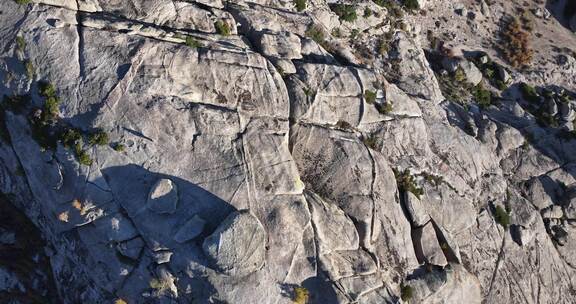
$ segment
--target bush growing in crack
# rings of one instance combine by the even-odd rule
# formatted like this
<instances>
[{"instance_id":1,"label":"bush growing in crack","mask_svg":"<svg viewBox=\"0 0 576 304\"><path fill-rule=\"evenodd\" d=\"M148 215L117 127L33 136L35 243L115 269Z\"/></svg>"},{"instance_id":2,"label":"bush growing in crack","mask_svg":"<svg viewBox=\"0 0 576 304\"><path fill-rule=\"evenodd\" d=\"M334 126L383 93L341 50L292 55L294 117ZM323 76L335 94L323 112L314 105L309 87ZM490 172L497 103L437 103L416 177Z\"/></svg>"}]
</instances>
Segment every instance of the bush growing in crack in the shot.
<instances>
[{"instance_id":1,"label":"bush growing in crack","mask_svg":"<svg viewBox=\"0 0 576 304\"><path fill-rule=\"evenodd\" d=\"M332 11L337 15L341 21L352 22L353 22L357 19L356 6L354 5L337 3L329 6Z\"/></svg>"},{"instance_id":2,"label":"bush growing in crack","mask_svg":"<svg viewBox=\"0 0 576 304\"><path fill-rule=\"evenodd\" d=\"M293 0L295 6L297 11L300 12L304 11L306 9L307 5L307 0Z\"/></svg>"},{"instance_id":3,"label":"bush growing in crack","mask_svg":"<svg viewBox=\"0 0 576 304\"><path fill-rule=\"evenodd\" d=\"M402 284L400 290L401 288L401 297L402 301L409 301L412 299L413 295L413 289L410 285L406 285Z\"/></svg>"},{"instance_id":4,"label":"bush growing in crack","mask_svg":"<svg viewBox=\"0 0 576 304\"><path fill-rule=\"evenodd\" d=\"M367 90L364 93L364 97L365 101L369 104L373 104L376 100L377 96L377 93L373 91Z\"/></svg>"},{"instance_id":5,"label":"bush growing in crack","mask_svg":"<svg viewBox=\"0 0 576 304\"><path fill-rule=\"evenodd\" d=\"M378 149L377 136L374 134L370 134L372 135L364 135L363 138L363 143L368 147L374 150L380 150Z\"/></svg>"},{"instance_id":6,"label":"bush growing in crack","mask_svg":"<svg viewBox=\"0 0 576 304\"><path fill-rule=\"evenodd\" d=\"M498 205L498 206L495 207L494 213L495 221L506 229L507 229L510 224L510 216L508 212L505 209Z\"/></svg>"},{"instance_id":7,"label":"bush growing in crack","mask_svg":"<svg viewBox=\"0 0 576 304\"><path fill-rule=\"evenodd\" d=\"M229 36L231 34L231 30L229 24L222 20L219 20L214 23L214 24L216 31L219 35L225 36Z\"/></svg>"},{"instance_id":8,"label":"bush growing in crack","mask_svg":"<svg viewBox=\"0 0 576 304\"><path fill-rule=\"evenodd\" d=\"M190 36L186 36L185 40L185 44L189 47L194 48L198 48L202 47L202 44L195 39L195 38Z\"/></svg>"},{"instance_id":9,"label":"bush growing in crack","mask_svg":"<svg viewBox=\"0 0 576 304\"><path fill-rule=\"evenodd\" d=\"M392 103L388 102L385 102L381 103L376 103L375 106L379 113L386 115L390 114L392 112L393 108Z\"/></svg>"},{"instance_id":10,"label":"bush growing in crack","mask_svg":"<svg viewBox=\"0 0 576 304\"><path fill-rule=\"evenodd\" d=\"M410 172L409 169L405 169L405 170L401 172L394 168L393 170L399 190L402 192L411 192L419 199L424 193L423 189L417 186L413 176Z\"/></svg>"},{"instance_id":11,"label":"bush growing in crack","mask_svg":"<svg viewBox=\"0 0 576 304\"><path fill-rule=\"evenodd\" d=\"M100 129L93 133L88 136L88 143L92 146L97 145L104 146L102 145L107 145L109 141L108 134L102 130Z\"/></svg>"},{"instance_id":12,"label":"bush growing in crack","mask_svg":"<svg viewBox=\"0 0 576 304\"><path fill-rule=\"evenodd\" d=\"M309 299L309 291L304 287L295 287L294 289L294 293L293 300L294 304L307 304Z\"/></svg>"}]
</instances>

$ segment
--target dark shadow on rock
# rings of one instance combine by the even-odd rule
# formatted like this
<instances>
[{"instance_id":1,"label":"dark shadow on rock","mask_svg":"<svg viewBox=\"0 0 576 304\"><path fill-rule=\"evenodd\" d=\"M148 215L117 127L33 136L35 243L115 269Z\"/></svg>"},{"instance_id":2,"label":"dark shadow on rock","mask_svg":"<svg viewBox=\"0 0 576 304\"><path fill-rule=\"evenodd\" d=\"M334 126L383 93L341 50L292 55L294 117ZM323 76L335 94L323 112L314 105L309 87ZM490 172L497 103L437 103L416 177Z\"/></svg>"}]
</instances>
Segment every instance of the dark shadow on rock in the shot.
<instances>
[{"instance_id":1,"label":"dark shadow on rock","mask_svg":"<svg viewBox=\"0 0 576 304\"><path fill-rule=\"evenodd\" d=\"M123 166L109 167L101 170L106 182L113 192L115 201L124 209L139 231L150 244L151 238L160 245L169 248L180 245L173 239L174 235L183 224L197 214L206 221L206 227L201 235L181 246L199 246L201 251L202 240L214 231L219 224L232 212L236 210L232 205L197 185L179 177L150 171L138 165L131 164ZM171 214L158 214L148 209L146 205L150 188L160 179L169 179L177 186L179 199L176 211ZM195 260L205 266L208 266L203 256Z\"/></svg>"},{"instance_id":2,"label":"dark shadow on rock","mask_svg":"<svg viewBox=\"0 0 576 304\"><path fill-rule=\"evenodd\" d=\"M6 196L0 193L0 267L16 276L23 289L4 289L0 291L0 303L60 303L52 275L52 271L49 259L44 252L45 243L41 236L41 231L29 220L27 216L15 207Z\"/></svg>"},{"instance_id":3,"label":"dark shadow on rock","mask_svg":"<svg viewBox=\"0 0 576 304\"><path fill-rule=\"evenodd\" d=\"M322 275L313 277L307 279L300 284L310 292L308 304L323 304L338 303L334 285L326 278Z\"/></svg>"},{"instance_id":4,"label":"dark shadow on rock","mask_svg":"<svg viewBox=\"0 0 576 304\"><path fill-rule=\"evenodd\" d=\"M545 7L557 21L565 27L571 29L569 24L570 18L576 14L576 1L572 0L548 0Z\"/></svg>"}]
</instances>

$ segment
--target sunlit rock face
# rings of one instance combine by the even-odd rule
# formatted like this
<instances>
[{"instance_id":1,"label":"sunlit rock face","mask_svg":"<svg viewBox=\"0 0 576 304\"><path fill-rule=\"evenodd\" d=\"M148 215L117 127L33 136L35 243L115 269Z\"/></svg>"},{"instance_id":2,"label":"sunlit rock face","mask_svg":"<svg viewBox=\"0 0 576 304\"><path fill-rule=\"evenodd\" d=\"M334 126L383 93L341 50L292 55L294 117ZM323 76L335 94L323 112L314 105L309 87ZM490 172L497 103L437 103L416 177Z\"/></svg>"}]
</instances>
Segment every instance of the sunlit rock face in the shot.
<instances>
[{"instance_id":1,"label":"sunlit rock face","mask_svg":"<svg viewBox=\"0 0 576 304\"><path fill-rule=\"evenodd\" d=\"M576 207L575 96L576 58L566 49L576 49L576 39L553 7L530 3L521 22L541 34L529 33L533 60L522 69L507 61L506 42L498 39L500 19L519 11L516 2L502 0L463 4L450 1L349 1L297 0L222 1L4 0L0 8L0 154L0 302L103 303L572 303L576 294L574 260Z\"/></svg>"}]
</instances>

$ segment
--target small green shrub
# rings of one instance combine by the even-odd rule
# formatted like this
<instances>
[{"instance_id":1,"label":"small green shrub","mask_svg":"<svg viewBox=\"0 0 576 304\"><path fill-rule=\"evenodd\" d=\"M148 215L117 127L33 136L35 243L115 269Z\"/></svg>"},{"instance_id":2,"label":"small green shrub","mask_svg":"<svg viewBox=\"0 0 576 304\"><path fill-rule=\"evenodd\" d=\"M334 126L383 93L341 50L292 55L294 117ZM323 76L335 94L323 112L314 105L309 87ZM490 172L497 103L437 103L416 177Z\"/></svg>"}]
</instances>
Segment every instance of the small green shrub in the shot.
<instances>
[{"instance_id":1,"label":"small green shrub","mask_svg":"<svg viewBox=\"0 0 576 304\"><path fill-rule=\"evenodd\" d=\"M231 30L229 25L225 22L221 20L217 20L214 25L218 34L224 36L228 36L231 34Z\"/></svg>"},{"instance_id":2,"label":"small green shrub","mask_svg":"<svg viewBox=\"0 0 576 304\"><path fill-rule=\"evenodd\" d=\"M401 287L401 299L404 301L409 301L413 296L413 289L410 285L406 285L402 284Z\"/></svg>"},{"instance_id":3,"label":"small green shrub","mask_svg":"<svg viewBox=\"0 0 576 304\"><path fill-rule=\"evenodd\" d=\"M408 169L405 169L402 173L395 169L394 168L394 172L399 190L405 192L410 192L414 194L418 198L425 193L424 192L423 189L418 187L415 182L413 177Z\"/></svg>"},{"instance_id":4,"label":"small green shrub","mask_svg":"<svg viewBox=\"0 0 576 304\"><path fill-rule=\"evenodd\" d=\"M420 8L418 1L419 0L403 0L403 6L407 9L412 11L417 10L421 9Z\"/></svg>"},{"instance_id":5,"label":"small green shrub","mask_svg":"<svg viewBox=\"0 0 576 304\"><path fill-rule=\"evenodd\" d=\"M385 103L379 103L375 104L375 106L379 113L386 115L392 112L393 108L392 103L388 102L383 102Z\"/></svg>"},{"instance_id":6,"label":"small green shrub","mask_svg":"<svg viewBox=\"0 0 576 304\"><path fill-rule=\"evenodd\" d=\"M364 18L368 18L372 16L373 15L373 11L369 8L367 6L364 10L363 18L364 16Z\"/></svg>"},{"instance_id":7,"label":"small green shrub","mask_svg":"<svg viewBox=\"0 0 576 304\"><path fill-rule=\"evenodd\" d=\"M53 85L47 82L39 82L38 84L39 90L39 94L43 97L49 97L56 96L56 91Z\"/></svg>"},{"instance_id":8,"label":"small green shrub","mask_svg":"<svg viewBox=\"0 0 576 304\"><path fill-rule=\"evenodd\" d=\"M99 146L107 145L109 141L108 135L105 131L101 130L96 131L96 132L89 135L88 140L89 145L101 145Z\"/></svg>"},{"instance_id":9,"label":"small green shrub","mask_svg":"<svg viewBox=\"0 0 576 304\"><path fill-rule=\"evenodd\" d=\"M372 0L374 3L382 7L385 7L388 11L391 16L397 19L399 19L403 18L403 14L404 14L401 8L396 4L395 0Z\"/></svg>"},{"instance_id":10,"label":"small green shrub","mask_svg":"<svg viewBox=\"0 0 576 304\"><path fill-rule=\"evenodd\" d=\"M520 86L520 90L523 98L528 101L534 103L538 103L540 100L540 95L539 95L534 87L529 85L525 83L521 83Z\"/></svg>"},{"instance_id":11,"label":"small green shrub","mask_svg":"<svg viewBox=\"0 0 576 304\"><path fill-rule=\"evenodd\" d=\"M82 140L82 134L77 130L72 128L68 128L62 132L60 136L60 140L64 146L64 147L69 148L76 147L76 145L81 144Z\"/></svg>"},{"instance_id":12,"label":"small green shrub","mask_svg":"<svg viewBox=\"0 0 576 304\"><path fill-rule=\"evenodd\" d=\"M342 120L338 120L336 124L336 127L341 128L339 129L351 130L353 129L352 125L346 121Z\"/></svg>"},{"instance_id":13,"label":"small green shrub","mask_svg":"<svg viewBox=\"0 0 576 304\"><path fill-rule=\"evenodd\" d=\"M17 36L16 39L17 50L24 52L24 51L26 47L26 43L25 39L21 36Z\"/></svg>"},{"instance_id":14,"label":"small green shrub","mask_svg":"<svg viewBox=\"0 0 576 304\"><path fill-rule=\"evenodd\" d=\"M348 36L352 39L355 39L358 35L359 34L359 30L357 29L352 29L350 33L350 36Z\"/></svg>"},{"instance_id":15,"label":"small green shrub","mask_svg":"<svg viewBox=\"0 0 576 304\"><path fill-rule=\"evenodd\" d=\"M29 78L27 79L33 80L35 75L35 69L31 61L30 60L26 60L22 63L24 63L24 65L27 77Z\"/></svg>"},{"instance_id":16,"label":"small green shrub","mask_svg":"<svg viewBox=\"0 0 576 304\"><path fill-rule=\"evenodd\" d=\"M506 229L507 229L510 224L510 217L508 213L505 209L500 206L496 206L495 209L495 214L494 214L496 222L502 226Z\"/></svg>"},{"instance_id":17,"label":"small green shrub","mask_svg":"<svg viewBox=\"0 0 576 304\"><path fill-rule=\"evenodd\" d=\"M126 146L124 144L120 143L116 143L113 145L113 149L118 152L124 152L126 148Z\"/></svg>"},{"instance_id":18,"label":"small green shrub","mask_svg":"<svg viewBox=\"0 0 576 304\"><path fill-rule=\"evenodd\" d=\"M13 0L18 4L23 5L27 4L31 2L31 0Z\"/></svg>"},{"instance_id":19,"label":"small green shrub","mask_svg":"<svg viewBox=\"0 0 576 304\"><path fill-rule=\"evenodd\" d=\"M384 39L380 39L378 45L377 50L378 54L383 55L387 54L390 48L389 43L390 42Z\"/></svg>"},{"instance_id":20,"label":"small green shrub","mask_svg":"<svg viewBox=\"0 0 576 304\"><path fill-rule=\"evenodd\" d=\"M367 103L372 104L376 101L377 93L373 91L367 90L364 93L364 98Z\"/></svg>"},{"instance_id":21,"label":"small green shrub","mask_svg":"<svg viewBox=\"0 0 576 304\"><path fill-rule=\"evenodd\" d=\"M194 38L190 36L187 36L185 39L185 43L188 47L195 48L199 48L203 45Z\"/></svg>"},{"instance_id":22,"label":"small green shrub","mask_svg":"<svg viewBox=\"0 0 576 304\"><path fill-rule=\"evenodd\" d=\"M437 187L442 184L443 180L443 177L428 173L429 172L423 172L422 175L425 179L428 182L436 187Z\"/></svg>"},{"instance_id":23,"label":"small green shrub","mask_svg":"<svg viewBox=\"0 0 576 304\"><path fill-rule=\"evenodd\" d=\"M325 35L323 30L318 26L311 26L305 33L305 35L320 45L324 45L325 43Z\"/></svg>"},{"instance_id":24,"label":"small green shrub","mask_svg":"<svg viewBox=\"0 0 576 304\"><path fill-rule=\"evenodd\" d=\"M83 165L88 166L92 165L93 162L86 150L80 150L79 152L78 150L76 155L79 163Z\"/></svg>"},{"instance_id":25,"label":"small green shrub","mask_svg":"<svg viewBox=\"0 0 576 304\"><path fill-rule=\"evenodd\" d=\"M372 135L366 136L363 137L363 143L368 147L374 150L379 150L377 149L378 145L377 142L377 138L373 133Z\"/></svg>"},{"instance_id":26,"label":"small green shrub","mask_svg":"<svg viewBox=\"0 0 576 304\"><path fill-rule=\"evenodd\" d=\"M293 0L294 3L297 11L300 12L305 10L307 6L307 0Z\"/></svg>"},{"instance_id":27,"label":"small green shrub","mask_svg":"<svg viewBox=\"0 0 576 304\"><path fill-rule=\"evenodd\" d=\"M478 84L475 88L474 86L473 94L474 98L479 106L482 108L486 108L490 106L492 102L492 98L491 93L490 91L484 88L482 84Z\"/></svg>"},{"instance_id":28,"label":"small green shrub","mask_svg":"<svg viewBox=\"0 0 576 304\"><path fill-rule=\"evenodd\" d=\"M335 4L330 6L330 9L337 15L338 15L340 20L342 21L353 22L357 19L356 8L354 5L342 4Z\"/></svg>"}]
</instances>

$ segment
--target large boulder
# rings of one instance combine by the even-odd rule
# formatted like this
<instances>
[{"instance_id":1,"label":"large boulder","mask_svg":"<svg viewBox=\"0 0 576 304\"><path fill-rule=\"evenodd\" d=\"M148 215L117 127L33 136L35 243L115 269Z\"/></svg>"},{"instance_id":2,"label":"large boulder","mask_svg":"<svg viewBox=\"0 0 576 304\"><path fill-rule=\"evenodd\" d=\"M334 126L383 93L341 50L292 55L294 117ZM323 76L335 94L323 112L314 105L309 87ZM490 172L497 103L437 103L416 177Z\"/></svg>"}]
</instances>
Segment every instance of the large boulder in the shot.
<instances>
[{"instance_id":1,"label":"large boulder","mask_svg":"<svg viewBox=\"0 0 576 304\"><path fill-rule=\"evenodd\" d=\"M259 269L263 266L265 258L266 232L258 219L247 211L236 211L229 215L218 227L213 233L204 240L202 247L204 252L217 270L228 275L237 276L243 276L251 273Z\"/></svg>"},{"instance_id":2,"label":"large boulder","mask_svg":"<svg viewBox=\"0 0 576 304\"><path fill-rule=\"evenodd\" d=\"M170 214L175 212L178 204L178 190L176 185L169 179L159 179L156 183L151 189L149 194L148 201L148 208L153 211L160 214Z\"/></svg>"}]
</instances>

